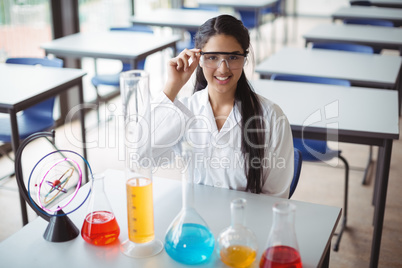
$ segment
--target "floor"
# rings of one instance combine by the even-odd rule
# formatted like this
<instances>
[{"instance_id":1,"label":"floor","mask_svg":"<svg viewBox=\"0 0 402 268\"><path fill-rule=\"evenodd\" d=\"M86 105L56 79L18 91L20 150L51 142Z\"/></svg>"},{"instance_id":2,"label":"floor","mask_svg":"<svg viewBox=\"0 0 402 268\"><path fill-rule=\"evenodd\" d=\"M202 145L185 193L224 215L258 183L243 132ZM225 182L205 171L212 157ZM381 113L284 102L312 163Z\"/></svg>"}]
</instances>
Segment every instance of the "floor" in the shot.
<instances>
[{"instance_id":1,"label":"floor","mask_svg":"<svg viewBox=\"0 0 402 268\"><path fill-rule=\"evenodd\" d=\"M352 168L350 175L350 195L348 227L343 236L339 251L331 251L330 267L368 267L371 249L373 208L371 204L373 189L373 168L367 185L362 185L363 169L366 163L369 150L368 146L364 146L340 143L339 146ZM402 183L401 179L402 171L402 139L394 141L382 240L379 267L402 267L402 204L400 194L402 190ZM95 125L95 114L88 114L87 119L87 140L92 145L88 150L88 158L94 172L101 172L105 169L113 168L118 169L124 168L124 162L121 158L121 149L119 135L119 108L120 101L117 97L107 105L103 106L101 112L113 119L107 124L101 124L99 128L90 128ZM298 187L291 199L334 206L342 207L342 198L344 170L341 164L334 167L322 164L304 162ZM0 241L6 239L22 227L17 187L15 178L0 180ZM80 151L79 142L75 138L80 136L80 130L77 121L56 129L56 142L59 148ZM301 34L318 23L330 22L329 18L306 18L300 17L295 28L295 24L290 19L289 24L289 46L304 46ZM264 58L282 47L282 39L283 33L282 20L278 20L276 24L276 40L275 47L263 48L258 53ZM148 67L152 77L156 77L153 87L157 88L161 85L163 69L149 67L161 65L161 55L150 59ZM37 141L27 153L23 160L24 166L32 166L31 154L40 151L51 149L45 141ZM0 176L13 170L13 163L5 157L0 157ZM176 179L180 178L178 171L172 168L156 170L156 175L162 175L169 178ZM270 44L272 27L268 25L261 30L263 41ZM251 63L247 70L249 77L255 77ZM28 217L31 222L36 217L31 209ZM23 174L30 172L28 167ZM385 51L390 54L395 52ZM252 31L252 37L256 35Z\"/></svg>"}]
</instances>

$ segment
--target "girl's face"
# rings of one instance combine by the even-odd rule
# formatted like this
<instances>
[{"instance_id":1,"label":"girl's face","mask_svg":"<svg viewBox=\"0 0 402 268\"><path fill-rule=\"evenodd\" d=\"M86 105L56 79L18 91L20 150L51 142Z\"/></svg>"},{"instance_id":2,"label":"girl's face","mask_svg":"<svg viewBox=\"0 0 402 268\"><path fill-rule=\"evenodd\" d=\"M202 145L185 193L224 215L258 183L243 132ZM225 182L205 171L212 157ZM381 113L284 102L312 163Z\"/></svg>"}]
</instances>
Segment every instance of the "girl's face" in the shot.
<instances>
[{"instance_id":1,"label":"girl's face","mask_svg":"<svg viewBox=\"0 0 402 268\"><path fill-rule=\"evenodd\" d=\"M205 53L203 57L211 61L209 62L208 67L205 61L200 63L203 70L203 73L208 83L208 87L210 91L212 90L220 94L230 94L234 96L238 81L242 73L242 65L240 69L238 64L233 63L236 60L245 60L243 56L236 56L236 54L243 54L244 52L241 46L234 37L227 35L220 34L211 37L201 50ZM234 54L234 56L226 54L207 54L212 52L229 52ZM220 62L219 67L210 63L212 61ZM229 69L228 67L226 61L229 65Z\"/></svg>"}]
</instances>

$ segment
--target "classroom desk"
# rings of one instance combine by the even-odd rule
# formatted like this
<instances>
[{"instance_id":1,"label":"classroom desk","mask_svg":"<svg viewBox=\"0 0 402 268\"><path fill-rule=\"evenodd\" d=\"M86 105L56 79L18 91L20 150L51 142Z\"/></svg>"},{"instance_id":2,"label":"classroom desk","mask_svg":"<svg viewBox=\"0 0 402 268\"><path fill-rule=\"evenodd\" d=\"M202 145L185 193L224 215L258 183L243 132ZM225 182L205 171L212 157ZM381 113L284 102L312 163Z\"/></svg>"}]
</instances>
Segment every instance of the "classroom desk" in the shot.
<instances>
[{"instance_id":1,"label":"classroom desk","mask_svg":"<svg viewBox=\"0 0 402 268\"><path fill-rule=\"evenodd\" d=\"M256 92L278 104L288 117L294 137L299 138L329 140L359 144L379 146L377 161L376 181L374 189L375 207L373 223L374 227L371 252L370 267L377 267L379 258L389 175L393 140L399 138L399 128L397 92L392 90L388 90L354 87L346 87L330 85L263 80L253 80L252 83Z\"/></svg>"},{"instance_id":2,"label":"classroom desk","mask_svg":"<svg viewBox=\"0 0 402 268\"><path fill-rule=\"evenodd\" d=\"M369 0L371 1L367 1L373 6L381 7L398 8L402 8L402 0ZM349 1L352 2L354 1Z\"/></svg>"},{"instance_id":3,"label":"classroom desk","mask_svg":"<svg viewBox=\"0 0 402 268\"><path fill-rule=\"evenodd\" d=\"M357 6L349 6L347 7L341 7L331 15L333 20L356 19L375 19L392 21L396 27L402 26L402 9L388 8L383 7Z\"/></svg>"},{"instance_id":4,"label":"classroom desk","mask_svg":"<svg viewBox=\"0 0 402 268\"><path fill-rule=\"evenodd\" d=\"M17 113L23 110L39 103L44 100L59 94L73 88L78 87L79 93L79 104L84 104L83 94L82 77L87 74L83 70L63 68L41 67L27 65L13 64L6 64L0 63L0 82L1 86L0 95L0 113L9 113L11 125L12 147L15 155L20 144L17 120ZM85 127L85 122L84 111L80 108L79 115L82 137L82 143L86 144ZM22 219L24 225L28 223L27 211L25 202L21 195L20 196ZM87 159L86 147L83 145L83 157Z\"/></svg>"},{"instance_id":5,"label":"classroom desk","mask_svg":"<svg viewBox=\"0 0 402 268\"><path fill-rule=\"evenodd\" d=\"M175 45L180 39L178 35L168 36L160 36L144 33L120 31L109 31L105 32L99 32L79 33L53 40L40 46L48 54L53 54L58 57L82 58L85 57L111 59L127 61L135 68L140 60L144 59L149 55L167 48L172 47L175 51Z\"/></svg>"},{"instance_id":6,"label":"classroom desk","mask_svg":"<svg viewBox=\"0 0 402 268\"><path fill-rule=\"evenodd\" d=\"M315 27L302 35L304 36L306 46L311 42L332 42L351 43L365 45L373 47L375 49L389 49L398 50L402 57L402 28L374 26L358 25L336 24L320 24Z\"/></svg>"},{"instance_id":7,"label":"classroom desk","mask_svg":"<svg viewBox=\"0 0 402 268\"><path fill-rule=\"evenodd\" d=\"M211 18L216 17L222 14L221 12L206 10L175 9L157 9L146 13L135 15L130 18L130 22L134 24L153 26L164 27L168 27L182 29L189 31L198 31L198 28L204 23Z\"/></svg>"},{"instance_id":8,"label":"classroom desk","mask_svg":"<svg viewBox=\"0 0 402 268\"><path fill-rule=\"evenodd\" d=\"M261 78L268 78L273 74L286 74L325 77L349 80L353 86L393 89L399 91L399 107L401 106L402 82L399 78L401 74L402 57L398 56L388 55L369 54L321 49L295 48L285 48L259 64L256 68L256 72L260 74Z\"/></svg>"},{"instance_id":9,"label":"classroom desk","mask_svg":"<svg viewBox=\"0 0 402 268\"><path fill-rule=\"evenodd\" d=\"M42 236L48 223L39 217L24 228L7 239L0 243L0 261L7 267L43 267L57 263L57 267L63 268L80 267L191 267L176 262L168 256L164 250L158 255L142 259L136 259L125 256L119 249L119 242L109 246L97 247L87 243L79 236L73 240L61 243L51 243L44 240ZM257 259L251 267L257 267L266 243L272 222L272 207L274 203L284 199L238 191L199 185L194 185L194 205L197 211L207 223L216 238L223 229L230 225L230 201L236 198L243 198L247 199L246 216L247 226L256 233L259 248ZM341 208L290 200L296 207L296 233L303 263L303 267L319 267L328 265L331 239L340 217ZM170 224L181 209L181 181L154 177L153 187L155 228L155 235L157 239L164 241L165 234ZM120 227L120 243L127 239L127 216L124 172L116 170L107 170L104 188ZM68 217L81 229L86 212L86 204ZM209 261L195 267L226 267L214 252ZM87 190L83 189L78 194L86 194Z\"/></svg>"}]
</instances>

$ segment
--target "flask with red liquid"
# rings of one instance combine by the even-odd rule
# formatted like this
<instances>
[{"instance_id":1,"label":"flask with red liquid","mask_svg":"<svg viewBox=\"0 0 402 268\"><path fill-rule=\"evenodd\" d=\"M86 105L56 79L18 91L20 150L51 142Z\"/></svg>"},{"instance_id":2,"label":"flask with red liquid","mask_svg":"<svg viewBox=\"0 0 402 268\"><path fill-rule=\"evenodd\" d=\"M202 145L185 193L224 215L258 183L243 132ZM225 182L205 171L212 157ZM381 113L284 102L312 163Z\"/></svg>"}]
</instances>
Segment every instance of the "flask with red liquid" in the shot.
<instances>
[{"instance_id":1,"label":"flask with red liquid","mask_svg":"<svg viewBox=\"0 0 402 268\"><path fill-rule=\"evenodd\" d=\"M275 204L273 207L273 224L268 239L266 248L262 255L260 262L260 268L302 268L302 261L300 255L296 236L294 222L295 224L295 205L287 201L283 201Z\"/></svg>"},{"instance_id":2,"label":"flask with red liquid","mask_svg":"<svg viewBox=\"0 0 402 268\"><path fill-rule=\"evenodd\" d=\"M112 243L117 240L120 233L120 229L105 192L104 189L104 174L94 174L91 181L91 193L88 208L88 212L85 218L81 231L81 235L84 240L89 243L98 246L106 245Z\"/></svg>"}]
</instances>

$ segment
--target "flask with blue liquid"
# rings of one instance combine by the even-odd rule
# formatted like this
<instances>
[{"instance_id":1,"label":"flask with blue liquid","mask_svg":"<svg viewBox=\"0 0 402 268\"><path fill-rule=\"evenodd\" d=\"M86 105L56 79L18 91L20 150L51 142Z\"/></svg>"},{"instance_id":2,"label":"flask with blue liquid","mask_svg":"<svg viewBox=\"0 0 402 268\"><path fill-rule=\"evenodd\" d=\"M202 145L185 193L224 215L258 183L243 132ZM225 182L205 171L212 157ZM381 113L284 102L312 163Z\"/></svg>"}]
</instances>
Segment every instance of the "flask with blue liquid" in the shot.
<instances>
[{"instance_id":1,"label":"flask with blue liquid","mask_svg":"<svg viewBox=\"0 0 402 268\"><path fill-rule=\"evenodd\" d=\"M197 264L205 262L208 260L214 251L215 241L214 237L208 226L201 216L197 212L194 207L193 179L194 163L193 150L189 143L183 141L182 148L182 153L183 159L187 164L187 172L184 173L182 180L182 208L169 227L165 237L165 249L169 256L178 262L185 264Z\"/></svg>"}]
</instances>

